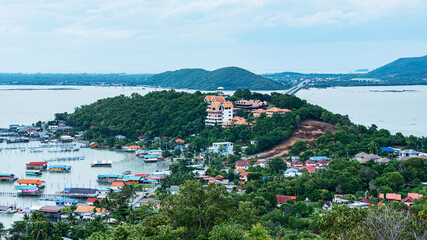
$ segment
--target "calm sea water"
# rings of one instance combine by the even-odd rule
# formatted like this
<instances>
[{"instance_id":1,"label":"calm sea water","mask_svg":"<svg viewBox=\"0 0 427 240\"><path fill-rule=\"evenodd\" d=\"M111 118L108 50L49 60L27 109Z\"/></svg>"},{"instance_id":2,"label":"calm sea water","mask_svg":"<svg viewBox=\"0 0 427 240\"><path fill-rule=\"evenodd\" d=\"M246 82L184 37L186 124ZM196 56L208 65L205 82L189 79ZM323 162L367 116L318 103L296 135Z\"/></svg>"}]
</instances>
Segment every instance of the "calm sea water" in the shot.
<instances>
[{"instance_id":1,"label":"calm sea water","mask_svg":"<svg viewBox=\"0 0 427 240\"><path fill-rule=\"evenodd\" d=\"M423 136L427 136L427 86L391 86L387 87L342 87L322 89L313 89L298 91L297 96L306 100L311 103L319 105L333 112L348 115L353 122L369 126L374 123L380 128L388 129L393 133L400 132L406 135Z\"/></svg>"}]
</instances>

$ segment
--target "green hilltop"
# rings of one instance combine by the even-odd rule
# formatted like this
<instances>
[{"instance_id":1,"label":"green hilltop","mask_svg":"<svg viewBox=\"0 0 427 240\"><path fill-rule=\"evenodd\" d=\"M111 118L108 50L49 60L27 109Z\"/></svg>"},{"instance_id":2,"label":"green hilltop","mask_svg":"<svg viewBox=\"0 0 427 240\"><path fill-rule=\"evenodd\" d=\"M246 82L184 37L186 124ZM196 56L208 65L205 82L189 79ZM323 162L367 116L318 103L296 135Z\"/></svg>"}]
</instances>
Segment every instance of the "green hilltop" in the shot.
<instances>
[{"instance_id":1,"label":"green hilltop","mask_svg":"<svg viewBox=\"0 0 427 240\"><path fill-rule=\"evenodd\" d=\"M184 69L173 71L169 71L155 75L147 79L144 83L145 85L149 85L181 89L213 90L215 90L219 87L224 87L225 90L234 90L247 88L253 90L279 90L289 88L289 86L283 84L263 77L241 68L235 67L225 67L213 71L209 71L202 69Z\"/></svg>"},{"instance_id":2,"label":"green hilltop","mask_svg":"<svg viewBox=\"0 0 427 240\"><path fill-rule=\"evenodd\" d=\"M368 75L377 77L390 78L427 78L427 54L426 56L420 57L400 58L392 62L374 70L368 73Z\"/></svg>"}]
</instances>

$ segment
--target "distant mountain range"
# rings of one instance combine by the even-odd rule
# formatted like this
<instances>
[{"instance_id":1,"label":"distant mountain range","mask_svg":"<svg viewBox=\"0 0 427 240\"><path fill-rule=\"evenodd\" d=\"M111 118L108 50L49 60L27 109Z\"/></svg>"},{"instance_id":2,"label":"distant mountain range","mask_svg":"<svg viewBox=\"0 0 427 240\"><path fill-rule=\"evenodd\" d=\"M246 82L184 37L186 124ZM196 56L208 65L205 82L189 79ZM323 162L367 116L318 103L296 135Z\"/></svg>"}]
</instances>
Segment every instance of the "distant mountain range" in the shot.
<instances>
[{"instance_id":1,"label":"distant mountain range","mask_svg":"<svg viewBox=\"0 0 427 240\"><path fill-rule=\"evenodd\" d=\"M236 67L225 67L213 71L209 71L202 69L184 69L173 71L169 71L155 75L147 79L144 83L146 85L158 86L171 88L184 89L215 90L219 87L224 87L225 90L234 90L247 88L253 90L279 90L289 88L289 86L255 74L244 69Z\"/></svg>"}]
</instances>

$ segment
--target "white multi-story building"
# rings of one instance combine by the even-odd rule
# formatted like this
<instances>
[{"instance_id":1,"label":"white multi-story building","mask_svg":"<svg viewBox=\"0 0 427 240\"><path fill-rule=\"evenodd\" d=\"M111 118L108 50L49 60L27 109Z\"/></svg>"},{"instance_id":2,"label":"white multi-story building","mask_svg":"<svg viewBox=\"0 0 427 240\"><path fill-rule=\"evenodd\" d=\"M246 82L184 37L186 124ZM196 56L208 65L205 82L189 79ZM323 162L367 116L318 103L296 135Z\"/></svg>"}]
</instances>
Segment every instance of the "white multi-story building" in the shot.
<instances>
[{"instance_id":1,"label":"white multi-story building","mask_svg":"<svg viewBox=\"0 0 427 240\"><path fill-rule=\"evenodd\" d=\"M215 142L217 143L212 143L214 144L210 147L208 149L209 152L216 153L223 155L225 155L234 154L233 150L233 146L234 146L232 142Z\"/></svg>"},{"instance_id":2,"label":"white multi-story building","mask_svg":"<svg viewBox=\"0 0 427 240\"><path fill-rule=\"evenodd\" d=\"M206 102L210 103L206 110L208 114L206 119L205 122L206 125L213 125L220 124L226 122L230 122L233 117L234 114L233 105L231 102L221 102L215 101L217 96L207 96L205 99ZM224 100L221 96L220 100ZM210 98L207 97L212 97Z\"/></svg>"}]
</instances>

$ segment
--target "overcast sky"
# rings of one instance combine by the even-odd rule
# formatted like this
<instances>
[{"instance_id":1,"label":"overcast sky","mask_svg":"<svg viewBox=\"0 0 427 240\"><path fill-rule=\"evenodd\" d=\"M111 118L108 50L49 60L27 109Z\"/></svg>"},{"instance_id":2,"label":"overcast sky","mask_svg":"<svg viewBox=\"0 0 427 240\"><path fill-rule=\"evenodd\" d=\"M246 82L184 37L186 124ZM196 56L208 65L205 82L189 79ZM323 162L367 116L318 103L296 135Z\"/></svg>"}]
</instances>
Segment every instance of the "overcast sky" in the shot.
<instances>
[{"instance_id":1,"label":"overcast sky","mask_svg":"<svg viewBox=\"0 0 427 240\"><path fill-rule=\"evenodd\" d=\"M155 73L183 68L203 68L211 70L227 66L237 66L258 73L290 71L305 72L347 72L362 68L374 69L400 57L422 56L427 54L427 0L421 0L203 0L198 1L182 0L115 0L109 1L87 0L54 0L50 1L10 0L0 0L0 72L79 72L102 73L115 72L138 73Z\"/></svg>"}]
</instances>

